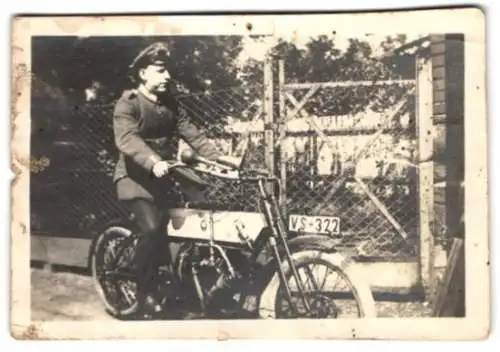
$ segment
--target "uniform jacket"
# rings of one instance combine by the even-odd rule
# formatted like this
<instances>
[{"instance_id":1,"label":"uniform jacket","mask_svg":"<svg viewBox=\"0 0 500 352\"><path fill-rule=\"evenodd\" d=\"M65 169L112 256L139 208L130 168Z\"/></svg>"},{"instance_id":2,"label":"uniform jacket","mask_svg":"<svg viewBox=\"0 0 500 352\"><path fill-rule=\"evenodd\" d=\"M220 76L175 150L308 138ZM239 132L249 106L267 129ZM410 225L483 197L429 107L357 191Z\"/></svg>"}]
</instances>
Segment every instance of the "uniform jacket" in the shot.
<instances>
[{"instance_id":1,"label":"uniform jacket","mask_svg":"<svg viewBox=\"0 0 500 352\"><path fill-rule=\"evenodd\" d=\"M147 198L152 198L156 196L149 190L148 185L157 181L152 173L152 168L157 161L175 159L177 155L179 138L181 138L196 151L206 158L215 160L220 154L204 133L190 121L185 111L172 101L168 103L157 103L149 99L139 91L134 90L124 92L116 104L114 111L113 124L115 143L119 151L119 155L115 170L113 180L117 185L118 199ZM202 181L193 171L184 169L175 169L187 178L197 181Z\"/></svg>"}]
</instances>

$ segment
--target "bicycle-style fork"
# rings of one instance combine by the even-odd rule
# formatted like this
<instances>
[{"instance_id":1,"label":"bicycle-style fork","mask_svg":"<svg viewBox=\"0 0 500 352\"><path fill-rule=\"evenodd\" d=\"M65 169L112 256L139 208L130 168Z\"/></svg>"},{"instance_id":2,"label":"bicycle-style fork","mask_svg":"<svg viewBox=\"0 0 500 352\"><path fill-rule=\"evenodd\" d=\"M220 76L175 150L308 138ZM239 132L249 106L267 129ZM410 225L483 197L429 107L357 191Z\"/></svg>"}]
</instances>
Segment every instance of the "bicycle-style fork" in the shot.
<instances>
[{"instance_id":1,"label":"bicycle-style fork","mask_svg":"<svg viewBox=\"0 0 500 352\"><path fill-rule=\"evenodd\" d=\"M290 307L296 314L294 305L292 303L292 297L289 286L284 273L281 267L281 257L278 249L277 240L282 243L285 251L285 255L296 283L306 309L310 311L311 308L305 296L305 292L303 284L299 277L299 275L286 240L287 234L276 198L270 191L266 189L266 180L262 178L258 180L259 192L265 208L264 212L267 222L270 226L272 231L272 235L269 239L277 265L278 273L285 289L287 299L290 305Z\"/></svg>"}]
</instances>

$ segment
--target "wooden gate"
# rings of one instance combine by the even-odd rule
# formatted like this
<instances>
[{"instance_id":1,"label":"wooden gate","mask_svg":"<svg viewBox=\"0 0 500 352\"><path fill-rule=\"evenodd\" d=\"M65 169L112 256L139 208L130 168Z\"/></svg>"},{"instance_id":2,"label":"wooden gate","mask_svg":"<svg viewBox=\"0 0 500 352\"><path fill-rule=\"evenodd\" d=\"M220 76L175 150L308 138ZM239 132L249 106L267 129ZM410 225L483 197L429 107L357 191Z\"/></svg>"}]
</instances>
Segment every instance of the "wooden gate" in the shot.
<instances>
[{"instance_id":1,"label":"wooden gate","mask_svg":"<svg viewBox=\"0 0 500 352\"><path fill-rule=\"evenodd\" d=\"M418 266L417 281L422 284L428 281L432 249L431 240L433 176L432 164L424 161L430 159L432 152L432 84L430 61L416 57L416 75L413 79L399 80L326 82L312 83L286 83L284 62L280 61L278 67L278 90L279 107L277 115L273 109L273 85L271 65L267 64L265 111L267 158L266 164L280 174L283 188L280 201L291 231L299 233L310 232L321 233L338 239L340 246L351 252L361 261L382 262L412 262ZM373 104L369 101L364 111L344 116L320 115L314 99L324 90L347 89L361 87L376 89L392 86L399 86L406 91L384 111L377 112L371 109Z\"/></svg>"}]
</instances>

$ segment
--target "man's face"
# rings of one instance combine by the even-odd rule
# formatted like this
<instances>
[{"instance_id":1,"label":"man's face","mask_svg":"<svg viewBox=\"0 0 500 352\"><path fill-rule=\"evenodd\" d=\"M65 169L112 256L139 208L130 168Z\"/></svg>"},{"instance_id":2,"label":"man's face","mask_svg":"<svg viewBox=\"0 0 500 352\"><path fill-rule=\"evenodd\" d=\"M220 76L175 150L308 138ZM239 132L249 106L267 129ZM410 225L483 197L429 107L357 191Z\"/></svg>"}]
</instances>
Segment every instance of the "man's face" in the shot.
<instances>
[{"instance_id":1,"label":"man's face","mask_svg":"<svg viewBox=\"0 0 500 352\"><path fill-rule=\"evenodd\" d=\"M153 93L164 93L167 89L167 85L171 77L168 71L165 66L161 65L150 65L140 71L140 76L146 89Z\"/></svg>"}]
</instances>

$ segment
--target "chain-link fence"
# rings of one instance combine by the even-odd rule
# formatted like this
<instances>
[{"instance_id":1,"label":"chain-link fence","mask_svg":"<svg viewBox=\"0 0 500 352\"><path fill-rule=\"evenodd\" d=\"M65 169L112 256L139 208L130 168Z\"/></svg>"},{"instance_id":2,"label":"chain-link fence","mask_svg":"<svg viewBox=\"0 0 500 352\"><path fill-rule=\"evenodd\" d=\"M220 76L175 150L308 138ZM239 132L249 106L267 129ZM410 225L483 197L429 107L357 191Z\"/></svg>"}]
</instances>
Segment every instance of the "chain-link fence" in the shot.
<instances>
[{"instance_id":1,"label":"chain-link fence","mask_svg":"<svg viewBox=\"0 0 500 352\"><path fill-rule=\"evenodd\" d=\"M313 218L312 230L331 231L331 235L338 237L342 246L354 248L359 256L381 258L414 258L418 255L417 242L419 219L418 182L415 164L418 150L415 121L414 80L387 83L346 82L337 86L333 83L319 84L285 85L286 119L286 137L282 139L282 146L286 151L283 165L286 169L287 212L294 216L295 225L290 227L299 232L304 231L311 220L300 216L328 216L332 219ZM330 97L349 94L348 90L357 95L357 106L351 106L350 113L342 116L328 114L333 110ZM324 226L325 222L337 223L334 227Z\"/></svg>"},{"instance_id":2,"label":"chain-link fence","mask_svg":"<svg viewBox=\"0 0 500 352\"><path fill-rule=\"evenodd\" d=\"M223 154L241 157L244 152L248 155L242 168L250 168L254 167L263 168L265 159L262 123L263 111L262 107L263 97L263 85L256 85L213 91L205 93L179 95L178 101L188 114L192 122L205 132L207 136L218 148ZM210 185L207 191L207 197L211 203L217 204L217 208L223 210L258 211L258 189L255 185L208 176L204 176ZM179 154L185 148L190 148L184 143L180 143Z\"/></svg>"},{"instance_id":3,"label":"chain-link fence","mask_svg":"<svg viewBox=\"0 0 500 352\"><path fill-rule=\"evenodd\" d=\"M45 156L51 162L44 170L31 174L31 214L33 231L54 232L69 236L87 231L94 225L102 224L116 217L126 215L126 211L117 201L112 179L117 154L113 139L112 120L113 105L94 105L86 104L74 109L37 110L33 116L41 121L53 121L53 126L42 126L37 134L41 138L33 138L32 154Z\"/></svg>"},{"instance_id":4,"label":"chain-link fence","mask_svg":"<svg viewBox=\"0 0 500 352\"><path fill-rule=\"evenodd\" d=\"M32 153L35 159L38 155L50 161L40 170L33 170L31 180L31 206L32 228L34 232L61 232L67 235L86 231L93 226L98 226L113 219L127 214L126 210L117 200L112 178L117 157L117 150L114 144L113 133L113 115L114 104L98 105L89 103L72 108L44 108L44 104L35 104L33 119L37 121L50 121L51 126L34 127ZM259 128L262 118L262 85L253 85L198 94L179 94L178 99L179 103L187 112L192 122L205 132L209 138L222 153L236 155L242 152L243 147L249 148L248 153L249 157L243 167L262 167L264 158L263 141L263 132ZM210 177L207 198L223 210L238 210L257 211L257 190L250 185L218 179ZM180 143L179 152L188 145Z\"/></svg>"},{"instance_id":5,"label":"chain-link fence","mask_svg":"<svg viewBox=\"0 0 500 352\"><path fill-rule=\"evenodd\" d=\"M417 254L419 215L419 200L416 162L417 144L415 102L415 80L391 82L332 82L325 84L285 84L279 89L284 109L273 122L282 128L275 130L275 169L285 188L285 214L328 216L339 219L333 235L337 235L344 246L355 248L360 256L391 258L399 257L414 258ZM32 154L46 156L51 163L43 172L33 173L31 198L33 231L59 231L67 234L82 231L127 213L117 201L112 179L117 153L113 138L112 115L114 104L98 105L89 103L72 109L44 110L42 104L37 104L33 114L33 120L48 117L57 124L57 134L35 134ZM265 84L255 84L194 94L182 93L177 96L179 102L196 125L205 132L224 154L240 155L248 147L244 168L266 167L265 122ZM214 178L209 179L208 199L222 210L257 211L257 189L253 185ZM355 88L355 98L345 102L345 115L339 114L339 106L332 106L333 97L352 97ZM290 220L291 230L303 231ZM179 152L187 146L181 143Z\"/></svg>"}]
</instances>

